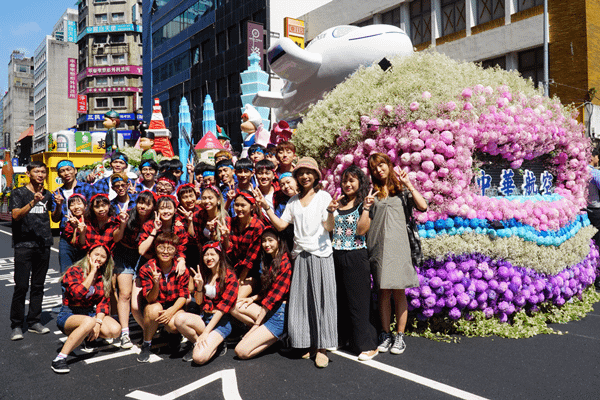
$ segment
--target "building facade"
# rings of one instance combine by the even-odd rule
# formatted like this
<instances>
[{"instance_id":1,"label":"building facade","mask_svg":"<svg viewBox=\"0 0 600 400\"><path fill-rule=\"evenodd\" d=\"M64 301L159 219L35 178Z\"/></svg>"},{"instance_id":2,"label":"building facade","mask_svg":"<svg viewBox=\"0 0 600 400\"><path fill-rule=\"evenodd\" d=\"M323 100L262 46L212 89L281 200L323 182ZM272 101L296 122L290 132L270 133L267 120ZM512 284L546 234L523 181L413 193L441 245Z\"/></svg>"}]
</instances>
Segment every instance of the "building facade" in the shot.
<instances>
[{"instance_id":1,"label":"building facade","mask_svg":"<svg viewBox=\"0 0 600 400\"><path fill-rule=\"evenodd\" d=\"M118 130L128 140L141 117L143 97L142 92L142 0L79 0L78 5L78 34L77 38L78 50L78 95L86 95L87 111L80 113L77 122L79 130L96 131L106 131L102 123L104 114L112 109L121 114L121 124Z\"/></svg>"},{"instance_id":2,"label":"building facade","mask_svg":"<svg viewBox=\"0 0 600 400\"><path fill-rule=\"evenodd\" d=\"M19 135L33 124L34 120L34 99L33 95L34 77L34 64L33 57L27 57L21 52L16 50L12 52L8 66L8 89L3 101L4 147L8 149L14 154L15 142Z\"/></svg>"},{"instance_id":3,"label":"building facade","mask_svg":"<svg viewBox=\"0 0 600 400\"><path fill-rule=\"evenodd\" d=\"M49 133L75 127L77 118L77 67L78 47L76 43L78 14L76 9L67 9L54 27L52 33L44 38L34 54L34 132L32 153L47 151L47 139Z\"/></svg>"},{"instance_id":4,"label":"building facade","mask_svg":"<svg viewBox=\"0 0 600 400\"><path fill-rule=\"evenodd\" d=\"M377 2L356 2L352 0L335 0L300 17L305 21L306 39L310 40L326 29L336 25L349 24L361 26L372 24L389 24L398 26L410 35L416 50L432 49L458 60L481 62L485 66L499 66L508 70L518 70L524 78L531 78L536 87L543 79L544 68L543 45L543 0L381 0ZM581 112L580 120L585 120L589 132L595 131L590 124L592 113L598 120L596 131L600 136L600 109L596 109L600 101L589 91L600 86L600 52L596 51L600 44L600 5L597 1L583 0L564 1L558 0L548 0L549 32L549 58L550 96L558 96L563 103L573 103L576 107L585 106L585 118Z\"/></svg>"}]
</instances>

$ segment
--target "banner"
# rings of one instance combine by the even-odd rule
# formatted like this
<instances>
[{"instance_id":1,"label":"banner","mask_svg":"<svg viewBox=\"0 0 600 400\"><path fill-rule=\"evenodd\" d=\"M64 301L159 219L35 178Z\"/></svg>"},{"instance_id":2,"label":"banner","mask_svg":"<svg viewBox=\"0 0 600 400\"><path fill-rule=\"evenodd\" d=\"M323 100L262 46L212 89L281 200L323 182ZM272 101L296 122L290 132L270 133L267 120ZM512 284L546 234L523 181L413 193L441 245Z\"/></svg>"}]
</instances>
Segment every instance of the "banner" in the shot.
<instances>
[{"instance_id":1,"label":"banner","mask_svg":"<svg viewBox=\"0 0 600 400\"><path fill-rule=\"evenodd\" d=\"M77 112L80 113L86 113L87 111L87 96L85 95L78 95L77 98Z\"/></svg>"},{"instance_id":2,"label":"banner","mask_svg":"<svg viewBox=\"0 0 600 400\"><path fill-rule=\"evenodd\" d=\"M77 99L77 59L73 58L68 58L68 99Z\"/></svg>"},{"instance_id":3,"label":"banner","mask_svg":"<svg viewBox=\"0 0 600 400\"><path fill-rule=\"evenodd\" d=\"M304 41L305 30L304 21L287 17L284 20L284 37L287 37L294 41L299 47L304 48L305 46L305 39Z\"/></svg>"},{"instance_id":4,"label":"banner","mask_svg":"<svg viewBox=\"0 0 600 400\"><path fill-rule=\"evenodd\" d=\"M257 22L247 21L247 58L253 53L257 53L260 57L260 68L263 69L264 67L263 63L264 43L264 32L262 24L256 23ZM250 66L250 62L248 59L248 66Z\"/></svg>"}]
</instances>

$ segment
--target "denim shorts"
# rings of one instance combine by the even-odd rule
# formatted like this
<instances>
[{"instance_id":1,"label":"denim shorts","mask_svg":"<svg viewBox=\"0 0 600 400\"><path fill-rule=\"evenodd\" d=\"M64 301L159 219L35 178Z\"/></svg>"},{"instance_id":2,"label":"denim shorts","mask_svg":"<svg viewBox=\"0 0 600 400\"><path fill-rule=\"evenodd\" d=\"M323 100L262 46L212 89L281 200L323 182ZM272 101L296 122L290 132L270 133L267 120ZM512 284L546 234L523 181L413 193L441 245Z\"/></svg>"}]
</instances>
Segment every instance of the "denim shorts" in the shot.
<instances>
[{"instance_id":1,"label":"denim shorts","mask_svg":"<svg viewBox=\"0 0 600 400\"><path fill-rule=\"evenodd\" d=\"M84 307L70 307L66 305L62 305L61 309L58 314L56 320L57 326L60 331L65 335L65 325L67 320L70 316L77 315L86 315L92 317L96 317L96 312L94 308Z\"/></svg>"},{"instance_id":2,"label":"denim shorts","mask_svg":"<svg viewBox=\"0 0 600 400\"><path fill-rule=\"evenodd\" d=\"M273 311L269 312L265 318L269 318L263 324L277 339L281 338L286 331L285 326L286 313L287 307L287 303L282 303L278 309Z\"/></svg>"},{"instance_id":3,"label":"denim shorts","mask_svg":"<svg viewBox=\"0 0 600 400\"><path fill-rule=\"evenodd\" d=\"M131 249L122 245L117 244L113 251L114 268L114 272L116 275L123 274L129 274L133 275L134 273L140 257L139 253L137 249Z\"/></svg>"},{"instance_id":4,"label":"denim shorts","mask_svg":"<svg viewBox=\"0 0 600 400\"><path fill-rule=\"evenodd\" d=\"M230 314L224 314L216 325L213 330L221 335L225 339L231 334L232 330L232 326L230 320ZM204 313L202 316L203 322L204 320L205 325L208 325L212 318L213 318L214 314L208 313Z\"/></svg>"}]
</instances>

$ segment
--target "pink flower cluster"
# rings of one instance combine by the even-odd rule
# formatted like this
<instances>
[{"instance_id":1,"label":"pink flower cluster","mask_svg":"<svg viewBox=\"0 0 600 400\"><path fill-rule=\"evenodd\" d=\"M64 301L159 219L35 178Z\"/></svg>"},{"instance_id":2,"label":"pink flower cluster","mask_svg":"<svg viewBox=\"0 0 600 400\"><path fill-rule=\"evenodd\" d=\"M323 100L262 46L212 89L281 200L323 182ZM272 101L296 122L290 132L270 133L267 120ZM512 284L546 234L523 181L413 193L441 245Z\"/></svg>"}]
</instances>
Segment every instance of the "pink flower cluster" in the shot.
<instances>
[{"instance_id":1,"label":"pink flower cluster","mask_svg":"<svg viewBox=\"0 0 600 400\"><path fill-rule=\"evenodd\" d=\"M395 115L391 115L391 106L382 106L371 115L361 117L361 133L367 138L351 147L345 142L351 132L343 131L336 141L344 150L336 156L332 165L324 169L325 186L332 194L340 185L340 173L351 164L359 165L367 174L367 158L374 152L386 153L394 163L407 171L411 180L430 204L430 210L417 216L419 224L455 216L493 220L517 220L540 230L555 230L567 225L585 205L589 175L587 168L590 148L589 140L583 136L583 127L570 116L566 116L559 103L540 96L527 97L519 93L512 93L507 86L501 86L495 90L488 86L477 85L471 88L465 88L456 100L434 105L438 113L427 120L419 119L411 120L411 114L430 101L431 95L425 91L419 99L423 104L412 102L407 110L400 106L395 107ZM564 197L559 201L527 201L523 203L503 198L489 198L480 195L473 181L474 154L478 153L500 156L508 161L513 169L520 168L524 160L533 160L548 154L551 172L556 178L554 191Z\"/></svg>"}]
</instances>

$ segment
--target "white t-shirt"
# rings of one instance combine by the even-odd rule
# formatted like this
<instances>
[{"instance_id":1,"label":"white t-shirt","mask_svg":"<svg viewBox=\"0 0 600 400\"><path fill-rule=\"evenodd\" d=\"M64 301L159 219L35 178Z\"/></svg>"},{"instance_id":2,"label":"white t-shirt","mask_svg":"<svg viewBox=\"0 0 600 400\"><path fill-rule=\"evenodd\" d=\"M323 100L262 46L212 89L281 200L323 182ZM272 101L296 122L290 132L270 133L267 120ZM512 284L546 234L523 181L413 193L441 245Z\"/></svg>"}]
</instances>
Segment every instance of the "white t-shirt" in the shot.
<instances>
[{"instance_id":1,"label":"white t-shirt","mask_svg":"<svg viewBox=\"0 0 600 400\"><path fill-rule=\"evenodd\" d=\"M64 199L66 203L69 199L73 194L74 190L75 189L67 190L63 188Z\"/></svg>"},{"instance_id":2,"label":"white t-shirt","mask_svg":"<svg viewBox=\"0 0 600 400\"><path fill-rule=\"evenodd\" d=\"M328 219L327 208L333 198L325 190L319 190L315 195L309 204L305 207L302 206L298 195L293 196L289 201L281 217L283 221L294 225L294 247L292 253L293 258L297 257L302 251L305 251L319 257L327 257L332 254L332 247L329 235L322 223Z\"/></svg>"}]
</instances>

